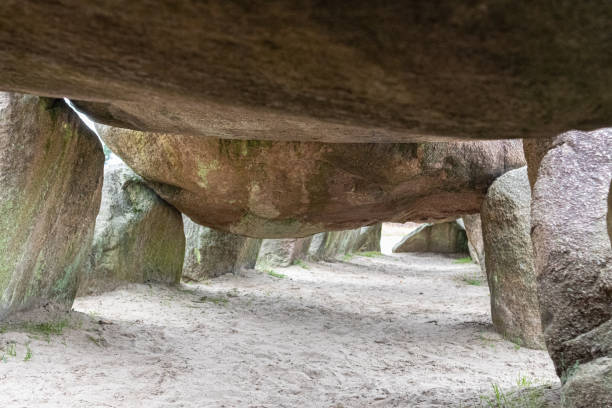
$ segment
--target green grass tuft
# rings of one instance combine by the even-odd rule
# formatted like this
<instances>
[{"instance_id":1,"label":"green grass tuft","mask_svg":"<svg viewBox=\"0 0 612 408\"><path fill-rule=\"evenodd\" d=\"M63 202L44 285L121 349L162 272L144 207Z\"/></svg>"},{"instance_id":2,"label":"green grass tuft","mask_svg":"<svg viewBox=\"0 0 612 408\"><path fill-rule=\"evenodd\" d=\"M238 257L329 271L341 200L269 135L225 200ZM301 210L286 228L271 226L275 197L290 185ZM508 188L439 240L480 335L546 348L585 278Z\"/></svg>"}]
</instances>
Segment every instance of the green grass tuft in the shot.
<instances>
[{"instance_id":1,"label":"green grass tuft","mask_svg":"<svg viewBox=\"0 0 612 408\"><path fill-rule=\"evenodd\" d=\"M287 277L286 275L279 273L276 272L272 270L265 271L268 275L273 277L282 279Z\"/></svg>"},{"instance_id":2,"label":"green grass tuft","mask_svg":"<svg viewBox=\"0 0 612 408\"><path fill-rule=\"evenodd\" d=\"M343 256L342 260L346 262L346 261L350 261L355 255L352 253L348 253Z\"/></svg>"},{"instance_id":3,"label":"green grass tuft","mask_svg":"<svg viewBox=\"0 0 612 408\"><path fill-rule=\"evenodd\" d=\"M460 258L453 261L454 264L462 264L471 263L473 262L472 258L468 256L469 257Z\"/></svg>"},{"instance_id":4,"label":"green grass tuft","mask_svg":"<svg viewBox=\"0 0 612 408\"><path fill-rule=\"evenodd\" d=\"M299 259L297 259L293 261L293 265L295 265L299 266L304 269L309 270L310 268L305 262Z\"/></svg>"},{"instance_id":5,"label":"green grass tuft","mask_svg":"<svg viewBox=\"0 0 612 408\"><path fill-rule=\"evenodd\" d=\"M60 320L54 322L32 323L26 324L24 328L28 331L33 334L39 334L45 337L48 342L51 335L62 335L64 328L68 326L68 320Z\"/></svg>"},{"instance_id":6,"label":"green grass tuft","mask_svg":"<svg viewBox=\"0 0 612 408\"><path fill-rule=\"evenodd\" d=\"M382 253L378 251L365 251L363 252L359 252L355 255L372 258L382 256Z\"/></svg>"},{"instance_id":7,"label":"green grass tuft","mask_svg":"<svg viewBox=\"0 0 612 408\"><path fill-rule=\"evenodd\" d=\"M515 388L509 391L504 391L499 384L492 384L492 395L482 396L480 398L481 402L480 407L487 408L540 408L543 403L543 393L541 388L534 388L534 381L525 376L519 376Z\"/></svg>"},{"instance_id":8,"label":"green grass tuft","mask_svg":"<svg viewBox=\"0 0 612 408\"><path fill-rule=\"evenodd\" d=\"M32 356L32 352L29 346L29 344L26 344L26 353L23 361L26 362L30 360L31 360Z\"/></svg>"}]
</instances>

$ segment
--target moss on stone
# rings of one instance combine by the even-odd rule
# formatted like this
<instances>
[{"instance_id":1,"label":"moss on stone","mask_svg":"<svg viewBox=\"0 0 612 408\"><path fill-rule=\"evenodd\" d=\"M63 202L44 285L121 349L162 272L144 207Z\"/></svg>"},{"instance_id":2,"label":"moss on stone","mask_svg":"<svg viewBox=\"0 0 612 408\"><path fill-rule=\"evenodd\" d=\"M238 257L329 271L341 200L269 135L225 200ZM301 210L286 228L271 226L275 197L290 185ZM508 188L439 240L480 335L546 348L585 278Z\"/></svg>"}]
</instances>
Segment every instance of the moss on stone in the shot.
<instances>
[{"instance_id":1,"label":"moss on stone","mask_svg":"<svg viewBox=\"0 0 612 408\"><path fill-rule=\"evenodd\" d=\"M219 163L216 159L212 161L207 163L201 163L203 162L198 163L198 176L200 177L200 181L197 183L203 188L208 188L208 176L211 171L217 170L220 168Z\"/></svg>"}]
</instances>

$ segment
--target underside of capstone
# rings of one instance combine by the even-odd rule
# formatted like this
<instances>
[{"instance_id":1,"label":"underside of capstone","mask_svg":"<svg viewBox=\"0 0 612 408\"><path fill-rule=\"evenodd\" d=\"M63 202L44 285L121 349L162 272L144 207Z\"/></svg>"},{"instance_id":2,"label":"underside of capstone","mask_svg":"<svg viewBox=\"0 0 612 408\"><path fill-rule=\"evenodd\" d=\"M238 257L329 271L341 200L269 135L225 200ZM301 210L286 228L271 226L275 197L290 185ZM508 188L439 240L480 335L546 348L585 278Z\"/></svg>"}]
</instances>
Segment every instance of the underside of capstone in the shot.
<instances>
[{"instance_id":1,"label":"underside of capstone","mask_svg":"<svg viewBox=\"0 0 612 408\"><path fill-rule=\"evenodd\" d=\"M216 0L63 1L5 0L0 3L0 89L57 97L68 97L99 122L136 130L255 140L349 142L413 142L449 139L494 139L547 137L572 128L585 130L612 124L612 4L607 0L584 2L571 1L537 2L506 0L480 2L434 1L337 1L323 2L281 0L257 3Z\"/></svg>"},{"instance_id":2,"label":"underside of capstone","mask_svg":"<svg viewBox=\"0 0 612 408\"><path fill-rule=\"evenodd\" d=\"M350 229L383 221L433 221L478 212L487 189L494 179L507 171L525 165L520 141L461 142L414 144L351 144L228 140L169 134L149 133L99 126L99 132L104 141L163 198L197 223L236 234L262 238L302 237L325 231Z\"/></svg>"}]
</instances>

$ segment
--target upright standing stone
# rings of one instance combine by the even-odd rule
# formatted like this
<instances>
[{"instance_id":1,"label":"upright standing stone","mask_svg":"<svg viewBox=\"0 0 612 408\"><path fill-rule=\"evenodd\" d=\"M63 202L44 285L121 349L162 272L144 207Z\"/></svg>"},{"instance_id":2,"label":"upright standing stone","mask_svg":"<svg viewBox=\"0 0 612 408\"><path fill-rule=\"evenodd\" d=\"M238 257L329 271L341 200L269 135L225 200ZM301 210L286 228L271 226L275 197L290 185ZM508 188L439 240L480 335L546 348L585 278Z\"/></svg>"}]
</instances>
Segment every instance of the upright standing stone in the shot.
<instances>
[{"instance_id":1,"label":"upright standing stone","mask_svg":"<svg viewBox=\"0 0 612 408\"><path fill-rule=\"evenodd\" d=\"M9 93L0 93L0 320L13 312L45 305L64 311L71 308L77 289L82 266L90 250L96 216L99 210L104 158L101 145L96 136L63 101Z\"/></svg>"},{"instance_id":2,"label":"upright standing stone","mask_svg":"<svg viewBox=\"0 0 612 408\"><path fill-rule=\"evenodd\" d=\"M262 269L270 267L286 267L291 265L294 261L302 259L307 256L312 237L304 238L282 239L264 239L261 247L257 261L257 268Z\"/></svg>"},{"instance_id":3,"label":"upright standing stone","mask_svg":"<svg viewBox=\"0 0 612 408\"><path fill-rule=\"evenodd\" d=\"M369 226L362 227L357 229L359 233L355 242L352 248L352 252L380 252L381 248L382 223L378 223L373 225Z\"/></svg>"},{"instance_id":4,"label":"upright standing stone","mask_svg":"<svg viewBox=\"0 0 612 408\"><path fill-rule=\"evenodd\" d=\"M156 193L147 187L143 179L135 173L116 156L112 155L110 159L105 165L101 209L97 217L93 244L89 262L85 267L85 273L79 289L79 294L89 294L114 289L122 284L132 283L157 282L175 284L180 281L185 247L185 240L181 215L177 210L158 197Z\"/></svg>"},{"instance_id":5,"label":"upright standing stone","mask_svg":"<svg viewBox=\"0 0 612 408\"><path fill-rule=\"evenodd\" d=\"M412 231L393 247L393 253L410 252L425 252L448 253L457 253L468 252L466 232L464 228L455 221L447 222L432 224L424 224Z\"/></svg>"},{"instance_id":6,"label":"upright standing stone","mask_svg":"<svg viewBox=\"0 0 612 408\"><path fill-rule=\"evenodd\" d=\"M543 342L536 286L536 276L530 232L530 208L531 198L527 167L507 172L496 180L489 189L481 210L482 227L487 278L490 290L492 320L496 330L510 340L532 348L543 348Z\"/></svg>"},{"instance_id":7,"label":"upright standing stone","mask_svg":"<svg viewBox=\"0 0 612 408\"><path fill-rule=\"evenodd\" d=\"M185 259L183 270L183 277L188 280L199 281L220 276L227 273L236 273L245 268L254 268L262 239L250 238L221 231L199 225L186 216L183 217L186 240Z\"/></svg>"},{"instance_id":8,"label":"upright standing stone","mask_svg":"<svg viewBox=\"0 0 612 408\"><path fill-rule=\"evenodd\" d=\"M380 252L380 245L382 229L382 224L378 223L370 226L361 227L356 229L339 231L331 231L317 234L313 236L308 250L308 258L315 261L320 260L333 261L340 257L349 253L360 252Z\"/></svg>"},{"instance_id":9,"label":"upright standing stone","mask_svg":"<svg viewBox=\"0 0 612 408\"><path fill-rule=\"evenodd\" d=\"M567 407L612 407L612 382L610 377L612 357L612 251L609 240L606 222L609 188L612 176L612 129L602 129L591 132L570 131L553 139L550 150L542 157L533 191L532 214L532 239L535 252L535 264L538 277L538 289L545 341L558 373L564 379L569 378L562 390Z\"/></svg>"},{"instance_id":10,"label":"upright standing stone","mask_svg":"<svg viewBox=\"0 0 612 408\"><path fill-rule=\"evenodd\" d=\"M468 241L468 249L471 257L474 262L479 264L483 272L485 271L485 254L482 227L481 214L472 214L462 216Z\"/></svg>"}]
</instances>

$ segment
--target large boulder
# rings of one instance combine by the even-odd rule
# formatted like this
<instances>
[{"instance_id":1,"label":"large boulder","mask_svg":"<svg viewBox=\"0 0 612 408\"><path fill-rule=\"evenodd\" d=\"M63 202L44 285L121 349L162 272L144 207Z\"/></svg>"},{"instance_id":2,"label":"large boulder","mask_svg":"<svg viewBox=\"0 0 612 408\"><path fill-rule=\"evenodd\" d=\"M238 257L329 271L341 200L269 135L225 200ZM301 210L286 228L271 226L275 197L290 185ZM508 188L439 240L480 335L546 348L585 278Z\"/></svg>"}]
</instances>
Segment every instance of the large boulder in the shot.
<instances>
[{"instance_id":1,"label":"large boulder","mask_svg":"<svg viewBox=\"0 0 612 408\"><path fill-rule=\"evenodd\" d=\"M313 260L322 260L331 261L335 260L339 257L348 254L352 252L356 252L355 248L360 235L360 229L352 229L354 230L334 231L325 232L313 236L308 252L308 257Z\"/></svg>"},{"instance_id":2,"label":"large boulder","mask_svg":"<svg viewBox=\"0 0 612 408\"><path fill-rule=\"evenodd\" d=\"M243 269L254 269L262 239L255 239L216 230L196 224L188 216L183 216L185 233L187 244L185 250L185 260L183 268L183 279L193 281L200 281L230 273L238 273Z\"/></svg>"},{"instance_id":3,"label":"large boulder","mask_svg":"<svg viewBox=\"0 0 612 408\"><path fill-rule=\"evenodd\" d=\"M0 4L0 89L82 100L77 104L100 122L141 130L230 138L343 142L410 142L448 138L470 139L544 137L572 128L592 129L612 122L612 84L611 44L608 34L612 29L612 8L608 0L555 2L553 12L549 2L502 0L480 2L393 0L376 1L324 2L312 0L251 3L220 0L126 1L110 0L82 1L3 0Z\"/></svg>"},{"instance_id":4,"label":"large boulder","mask_svg":"<svg viewBox=\"0 0 612 408\"><path fill-rule=\"evenodd\" d=\"M393 247L392 252L396 253L411 252L461 253L468 253L468 243L465 229L455 221L432 224L424 224L412 231Z\"/></svg>"},{"instance_id":5,"label":"large boulder","mask_svg":"<svg viewBox=\"0 0 612 408\"><path fill-rule=\"evenodd\" d=\"M141 178L137 175L116 156L112 155L104 167L104 178L101 209L96 219L94 239L89 262L85 267L85 271L79 290L79 294L89 294L114 289L125 283L159 282L169 284L176 284L180 281L185 247L185 240L181 215L177 210L158 197L156 193L147 187Z\"/></svg>"},{"instance_id":6,"label":"large boulder","mask_svg":"<svg viewBox=\"0 0 612 408\"><path fill-rule=\"evenodd\" d=\"M271 238L302 237L325 231L350 229L387 220L402 222L408 220L423 221L444 219L479 210L487 188L494 179L508 170L525 165L520 141L467 142L418 144L339 144L227 140L222 139L149 133L99 126L102 138L127 164L148 181L150 185L161 197L198 223L215 229L253 237Z\"/></svg>"},{"instance_id":7,"label":"large boulder","mask_svg":"<svg viewBox=\"0 0 612 408\"><path fill-rule=\"evenodd\" d=\"M101 145L96 136L63 101L18 94L0 93L0 320L17 311L43 306L70 311L76 292L83 263L89 253L101 196L104 157Z\"/></svg>"},{"instance_id":8,"label":"large boulder","mask_svg":"<svg viewBox=\"0 0 612 408\"><path fill-rule=\"evenodd\" d=\"M485 272L485 253L482 229L481 214L471 214L469 215L463 215L462 217L468 241L468 249L471 257L474 262L480 265L481 269Z\"/></svg>"},{"instance_id":9,"label":"large boulder","mask_svg":"<svg viewBox=\"0 0 612 408\"><path fill-rule=\"evenodd\" d=\"M288 267L296 261L307 257L308 251L312 237L305 238L281 239L264 239L259 252L256 265L257 269L266 269L272 267Z\"/></svg>"},{"instance_id":10,"label":"large boulder","mask_svg":"<svg viewBox=\"0 0 612 408\"><path fill-rule=\"evenodd\" d=\"M545 341L559 375L565 378L577 366L583 366L592 361L589 372L596 373L602 365L599 361L607 361L604 365L608 366L612 348L611 328L612 308L612 253L606 223L608 193L612 175L612 129L602 129L587 133L575 131L565 133L553 139L550 150L541 159L533 192L531 217L532 231L531 236L535 253L535 263L538 280L538 289ZM591 404L577 402L582 407L610 407L604 402ZM572 387L572 395L580 395L576 388L587 383L578 380ZM604 395L600 395L601 401L605 401Z\"/></svg>"},{"instance_id":11,"label":"large boulder","mask_svg":"<svg viewBox=\"0 0 612 408\"><path fill-rule=\"evenodd\" d=\"M379 223L374 225L362 227L358 229L359 233L354 244L351 249L352 252L381 252L382 224L383 223Z\"/></svg>"},{"instance_id":12,"label":"large boulder","mask_svg":"<svg viewBox=\"0 0 612 408\"><path fill-rule=\"evenodd\" d=\"M607 408L612 407L612 357L603 357L581 365L579 364L574 367L563 388L562 400L564 407L571 408Z\"/></svg>"},{"instance_id":13,"label":"large boulder","mask_svg":"<svg viewBox=\"0 0 612 408\"><path fill-rule=\"evenodd\" d=\"M544 348L537 293L536 276L532 244L530 236L530 215L531 193L526 167L508 172L497 179L490 187L481 210L482 230L484 243L486 271L490 292L492 320L496 330L507 338L522 345L533 348Z\"/></svg>"}]
</instances>

